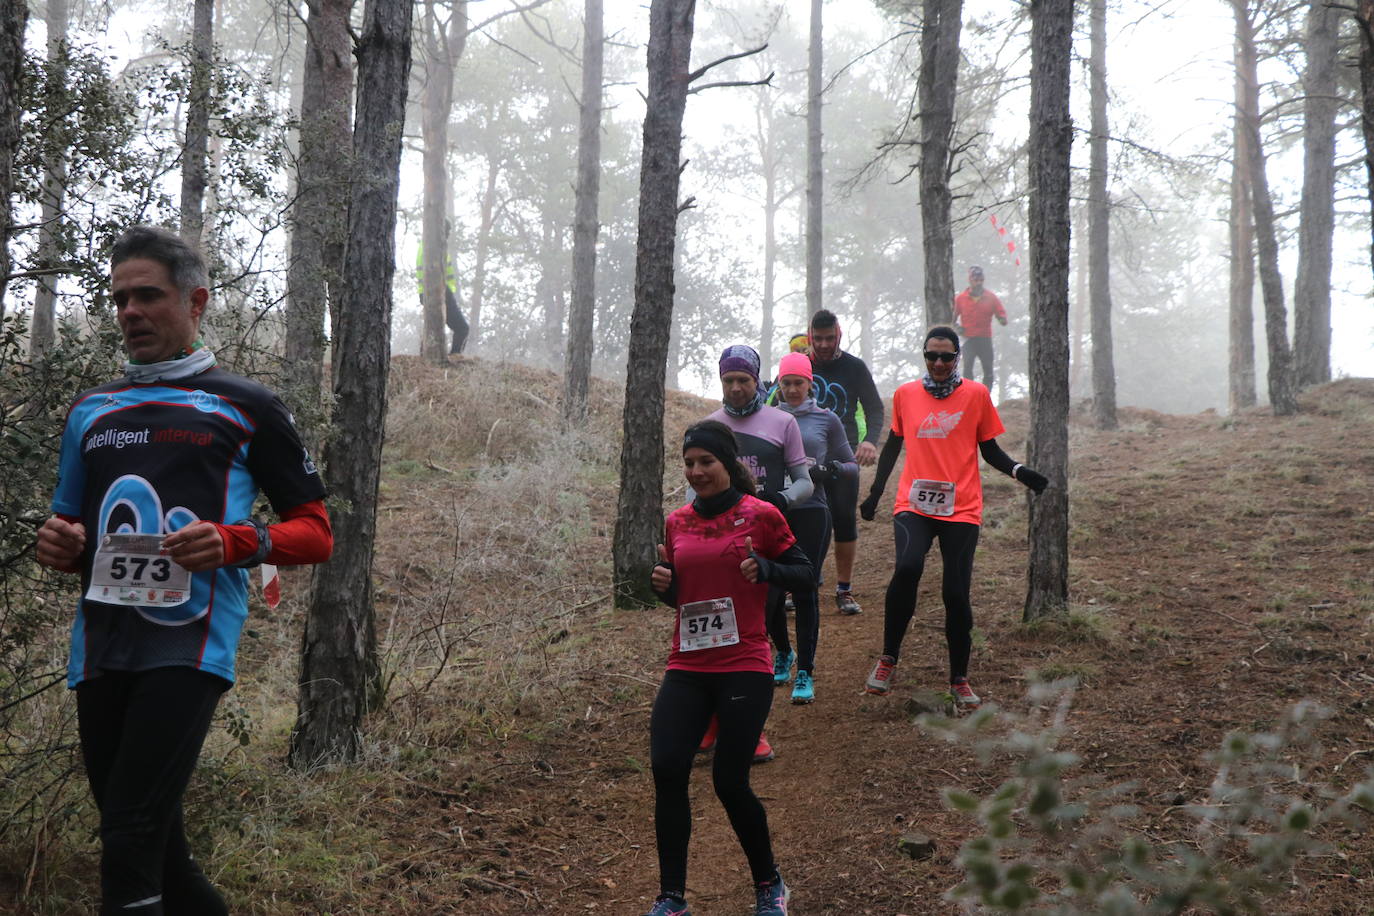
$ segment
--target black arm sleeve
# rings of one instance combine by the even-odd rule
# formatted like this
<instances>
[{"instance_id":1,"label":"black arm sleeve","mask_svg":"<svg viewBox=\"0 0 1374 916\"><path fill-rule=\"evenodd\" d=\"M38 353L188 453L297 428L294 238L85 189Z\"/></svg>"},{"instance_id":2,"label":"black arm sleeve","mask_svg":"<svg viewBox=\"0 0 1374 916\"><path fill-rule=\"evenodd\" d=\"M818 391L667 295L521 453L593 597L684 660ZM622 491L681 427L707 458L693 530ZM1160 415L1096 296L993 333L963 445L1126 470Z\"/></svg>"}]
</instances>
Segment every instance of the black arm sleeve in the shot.
<instances>
[{"instance_id":1,"label":"black arm sleeve","mask_svg":"<svg viewBox=\"0 0 1374 916\"><path fill-rule=\"evenodd\" d=\"M655 593L663 603L671 607L677 608L677 584L676 577L674 572L674 577L667 590L661 591L655 588L653 589ZM674 570L673 564L660 562L655 565L664 567L671 571Z\"/></svg>"},{"instance_id":2,"label":"black arm sleeve","mask_svg":"<svg viewBox=\"0 0 1374 916\"><path fill-rule=\"evenodd\" d=\"M870 490L870 498L880 498L885 488L887 480L895 466L903 445L903 437L889 431L889 435L879 456L873 481Z\"/></svg>"},{"instance_id":3,"label":"black arm sleeve","mask_svg":"<svg viewBox=\"0 0 1374 916\"><path fill-rule=\"evenodd\" d=\"M876 446L884 430L885 409L883 400L876 387L871 375L865 365L864 378L858 392L859 400L863 410L866 427L865 440Z\"/></svg>"},{"instance_id":4,"label":"black arm sleeve","mask_svg":"<svg viewBox=\"0 0 1374 916\"><path fill-rule=\"evenodd\" d=\"M802 591L815 588L815 574L810 560L798 544L795 543L776 559L770 560L756 553L752 554L759 565L759 580L788 591L797 590Z\"/></svg>"},{"instance_id":5,"label":"black arm sleeve","mask_svg":"<svg viewBox=\"0 0 1374 916\"><path fill-rule=\"evenodd\" d=\"M1000 448L995 439L990 439L979 443L979 449L984 460L995 469L1011 477L1016 462Z\"/></svg>"}]
</instances>

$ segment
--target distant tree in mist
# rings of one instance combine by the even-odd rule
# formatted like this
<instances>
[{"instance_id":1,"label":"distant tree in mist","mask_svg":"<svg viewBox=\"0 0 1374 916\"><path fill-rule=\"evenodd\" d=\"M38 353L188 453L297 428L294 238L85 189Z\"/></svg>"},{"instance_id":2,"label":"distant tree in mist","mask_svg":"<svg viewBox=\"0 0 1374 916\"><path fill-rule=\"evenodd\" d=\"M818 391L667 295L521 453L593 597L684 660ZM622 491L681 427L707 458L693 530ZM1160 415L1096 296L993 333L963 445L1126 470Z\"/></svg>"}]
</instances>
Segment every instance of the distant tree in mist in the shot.
<instances>
[{"instance_id":1,"label":"distant tree in mist","mask_svg":"<svg viewBox=\"0 0 1374 916\"><path fill-rule=\"evenodd\" d=\"M214 62L214 0L194 0L194 11L190 45L190 71L186 104L185 136L181 167L180 234L194 246L200 244L204 219L204 198L209 179L208 154L212 83Z\"/></svg>"},{"instance_id":2,"label":"distant tree in mist","mask_svg":"<svg viewBox=\"0 0 1374 916\"><path fill-rule=\"evenodd\" d=\"M1279 253L1276 223L1267 175L1260 126L1258 97L1259 93L1258 70L1256 60L1254 15L1247 0L1231 0L1235 20L1238 48L1238 75L1243 83L1246 102L1244 113L1238 113L1246 136L1246 163L1254 218L1258 263L1265 313L1266 342L1269 363L1267 372L1269 400L1276 415L1289 415L1297 411L1292 354L1288 344L1287 313L1279 267Z\"/></svg>"},{"instance_id":3,"label":"distant tree in mist","mask_svg":"<svg viewBox=\"0 0 1374 916\"><path fill-rule=\"evenodd\" d=\"M1090 0L1090 107L1091 111L1089 189L1089 292L1092 336L1093 394L1093 412L1096 425L1101 429L1117 428L1116 389L1112 331L1112 306L1110 276L1110 202L1108 194L1107 155L1108 134L1106 60L1106 0Z\"/></svg>"},{"instance_id":4,"label":"distant tree in mist","mask_svg":"<svg viewBox=\"0 0 1374 916\"><path fill-rule=\"evenodd\" d=\"M1310 0L1304 43L1305 71L1302 79L1304 168L1299 218L1298 263L1294 291L1294 352L1302 355L1295 365L1296 385L1309 386L1330 381L1332 248L1335 223L1335 164L1336 118L1340 103L1336 74L1338 51L1339 11L1324 0Z\"/></svg>"},{"instance_id":5,"label":"distant tree in mist","mask_svg":"<svg viewBox=\"0 0 1374 916\"><path fill-rule=\"evenodd\" d=\"M582 76L579 110L579 130L574 220L572 278L568 340L564 365L563 416L570 422L586 417L588 389L592 363L596 289L596 248L599 231L598 210L601 169L601 119L603 102L604 58L604 20L602 0L585 0L581 66Z\"/></svg>"}]
</instances>

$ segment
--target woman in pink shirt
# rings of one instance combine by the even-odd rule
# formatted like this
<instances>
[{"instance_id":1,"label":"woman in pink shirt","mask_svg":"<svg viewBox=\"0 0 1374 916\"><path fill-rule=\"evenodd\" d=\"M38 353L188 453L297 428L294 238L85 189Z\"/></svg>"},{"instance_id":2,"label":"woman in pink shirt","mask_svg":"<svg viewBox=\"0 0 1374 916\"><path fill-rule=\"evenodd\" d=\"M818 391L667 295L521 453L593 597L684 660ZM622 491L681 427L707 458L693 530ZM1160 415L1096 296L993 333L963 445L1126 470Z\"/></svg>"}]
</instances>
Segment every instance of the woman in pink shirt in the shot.
<instances>
[{"instance_id":1,"label":"woman in pink shirt","mask_svg":"<svg viewBox=\"0 0 1374 916\"><path fill-rule=\"evenodd\" d=\"M736 438L726 425L708 419L687 429L683 443L684 474L696 497L668 517L651 585L662 600L677 610L668 664L651 716L651 760L656 789L655 816L662 892L647 916L685 916L686 865L691 816L688 790L693 759L712 715L719 719L712 782L748 859L756 891L756 916L785 916L788 892L774 861L765 810L748 783L753 754L772 703L773 666L765 622L765 606L770 584L789 590L814 586L814 571L777 508L755 496L753 479L739 461Z\"/></svg>"}]
</instances>

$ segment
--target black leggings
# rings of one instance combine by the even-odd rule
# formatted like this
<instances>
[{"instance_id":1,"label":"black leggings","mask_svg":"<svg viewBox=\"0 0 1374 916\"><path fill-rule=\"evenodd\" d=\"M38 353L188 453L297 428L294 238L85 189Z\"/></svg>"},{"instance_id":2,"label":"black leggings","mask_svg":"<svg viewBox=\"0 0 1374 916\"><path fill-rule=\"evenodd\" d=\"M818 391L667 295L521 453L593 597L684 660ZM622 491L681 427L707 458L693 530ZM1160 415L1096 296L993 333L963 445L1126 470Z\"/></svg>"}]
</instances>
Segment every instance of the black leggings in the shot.
<instances>
[{"instance_id":1,"label":"black leggings","mask_svg":"<svg viewBox=\"0 0 1374 916\"><path fill-rule=\"evenodd\" d=\"M833 527L834 539L837 543L845 543L857 541L857 509L859 501L859 474L842 474L831 478L823 484Z\"/></svg>"},{"instance_id":2,"label":"black leggings","mask_svg":"<svg viewBox=\"0 0 1374 916\"><path fill-rule=\"evenodd\" d=\"M689 785L693 760L713 713L719 721L713 764L713 785L747 857L755 883L773 878L774 862L765 809L748 784L753 755L770 709L774 690L771 673L737 672L707 673L669 670L665 674L651 714L651 761L655 784L655 818L662 893L684 895L691 824Z\"/></svg>"},{"instance_id":3,"label":"black leggings","mask_svg":"<svg viewBox=\"0 0 1374 916\"><path fill-rule=\"evenodd\" d=\"M942 596L945 608L945 628L951 678L966 677L971 650L971 633L973 621L970 597L973 563L980 527L970 523L942 521L912 512L902 512L894 517L895 568L886 593L883 653L895 659L900 658L900 647L915 610L918 586L923 570L925 558L934 540L938 537L944 566Z\"/></svg>"},{"instance_id":4,"label":"black leggings","mask_svg":"<svg viewBox=\"0 0 1374 916\"><path fill-rule=\"evenodd\" d=\"M965 337L962 347L964 375L969 378L973 378L975 359L982 363L982 383L992 390L994 378L994 356L993 339L989 337Z\"/></svg>"},{"instance_id":5,"label":"black leggings","mask_svg":"<svg viewBox=\"0 0 1374 916\"><path fill-rule=\"evenodd\" d=\"M810 561L816 573L816 583L820 582L822 564L829 548L831 531L829 510L822 506L795 508L787 512L786 519L799 545ZM808 590L792 592L796 614L798 669L813 673L819 626L818 594L816 587ZM786 592L777 588L769 588L767 622L769 635L778 651L785 653L791 650L784 601Z\"/></svg>"},{"instance_id":6,"label":"black leggings","mask_svg":"<svg viewBox=\"0 0 1374 916\"><path fill-rule=\"evenodd\" d=\"M221 694L230 686L224 679L182 665L137 672L110 671L85 681L76 688L80 741L90 786L100 812L102 916L228 916L226 904L191 857L184 830L181 801Z\"/></svg>"}]
</instances>

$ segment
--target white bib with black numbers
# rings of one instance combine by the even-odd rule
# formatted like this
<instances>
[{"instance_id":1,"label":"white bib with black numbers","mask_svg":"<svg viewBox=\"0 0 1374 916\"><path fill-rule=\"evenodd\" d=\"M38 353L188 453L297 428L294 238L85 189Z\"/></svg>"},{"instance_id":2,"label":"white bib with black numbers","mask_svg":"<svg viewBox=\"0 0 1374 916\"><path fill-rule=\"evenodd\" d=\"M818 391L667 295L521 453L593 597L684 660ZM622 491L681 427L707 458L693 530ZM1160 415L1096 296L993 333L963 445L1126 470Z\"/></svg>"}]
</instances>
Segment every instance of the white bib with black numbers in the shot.
<instances>
[{"instance_id":1,"label":"white bib with black numbers","mask_svg":"<svg viewBox=\"0 0 1374 916\"><path fill-rule=\"evenodd\" d=\"M161 553L162 534L109 533L102 536L93 561L91 577L85 599L104 603L151 607L171 607L185 603L190 598L191 572Z\"/></svg>"},{"instance_id":2,"label":"white bib with black numbers","mask_svg":"<svg viewBox=\"0 0 1374 916\"><path fill-rule=\"evenodd\" d=\"M922 479L917 479L912 482L909 498L911 508L923 514L940 517L952 516L955 510L955 486L953 482Z\"/></svg>"},{"instance_id":3,"label":"white bib with black numbers","mask_svg":"<svg viewBox=\"0 0 1374 916\"><path fill-rule=\"evenodd\" d=\"M725 597L694 602L682 605L679 611L679 650L687 652L738 644L740 637L732 598Z\"/></svg>"}]
</instances>

